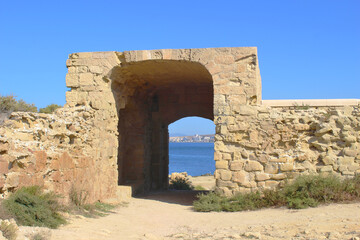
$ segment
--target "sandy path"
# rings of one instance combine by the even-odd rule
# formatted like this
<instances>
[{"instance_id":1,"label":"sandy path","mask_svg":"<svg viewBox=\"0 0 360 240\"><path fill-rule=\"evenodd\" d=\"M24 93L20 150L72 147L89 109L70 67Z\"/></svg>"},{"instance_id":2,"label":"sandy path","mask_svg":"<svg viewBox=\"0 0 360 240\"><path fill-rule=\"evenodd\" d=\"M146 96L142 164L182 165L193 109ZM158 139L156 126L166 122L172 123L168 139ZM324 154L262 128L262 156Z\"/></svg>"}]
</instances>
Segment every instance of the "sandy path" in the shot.
<instances>
[{"instance_id":1,"label":"sandy path","mask_svg":"<svg viewBox=\"0 0 360 240\"><path fill-rule=\"evenodd\" d=\"M72 239L76 240L85 239L204 239L312 239L360 239L360 203L350 204L335 204L302 210L276 209L266 209L257 211L228 213L202 213L194 212L190 204L193 194L189 192L169 192L165 193L156 193L144 198L137 198L131 199L127 207L120 207L114 213L104 217L95 219L89 218L73 218L70 224L52 231L52 239Z\"/></svg>"}]
</instances>

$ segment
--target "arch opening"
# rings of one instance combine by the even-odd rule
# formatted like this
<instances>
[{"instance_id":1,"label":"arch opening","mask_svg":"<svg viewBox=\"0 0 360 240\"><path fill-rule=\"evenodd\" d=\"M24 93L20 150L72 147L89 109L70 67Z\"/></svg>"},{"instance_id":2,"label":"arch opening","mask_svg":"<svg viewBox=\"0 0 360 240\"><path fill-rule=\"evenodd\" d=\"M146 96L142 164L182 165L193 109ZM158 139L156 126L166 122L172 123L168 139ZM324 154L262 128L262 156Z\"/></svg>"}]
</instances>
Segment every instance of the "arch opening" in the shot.
<instances>
[{"instance_id":1,"label":"arch opening","mask_svg":"<svg viewBox=\"0 0 360 240\"><path fill-rule=\"evenodd\" d=\"M205 190L213 190L215 186L215 180L213 175L215 170L214 151L214 144L215 124L211 120L198 117L187 117L178 120L169 125L169 166L170 184L171 186L171 179L174 179L180 175L181 176L189 179L193 187L198 190L200 189Z\"/></svg>"},{"instance_id":2,"label":"arch opening","mask_svg":"<svg viewBox=\"0 0 360 240\"><path fill-rule=\"evenodd\" d=\"M116 100L119 120L118 127L119 136L118 163L118 185L131 185L134 193L168 188L169 160L169 140L168 125L177 120L189 116L197 116L213 120L213 83L211 75L203 65L196 62L168 60L149 60L137 62L127 63L114 68L111 75L113 93Z\"/></svg>"}]
</instances>

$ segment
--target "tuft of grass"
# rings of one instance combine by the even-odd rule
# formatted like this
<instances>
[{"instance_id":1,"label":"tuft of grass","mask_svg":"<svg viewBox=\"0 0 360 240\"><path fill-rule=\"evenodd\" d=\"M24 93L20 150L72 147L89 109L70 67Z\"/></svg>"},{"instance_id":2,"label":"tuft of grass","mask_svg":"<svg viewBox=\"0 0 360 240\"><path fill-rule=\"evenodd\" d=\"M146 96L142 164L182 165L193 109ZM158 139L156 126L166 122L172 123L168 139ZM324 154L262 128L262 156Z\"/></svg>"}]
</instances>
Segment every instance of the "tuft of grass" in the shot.
<instances>
[{"instance_id":1,"label":"tuft of grass","mask_svg":"<svg viewBox=\"0 0 360 240\"><path fill-rule=\"evenodd\" d=\"M17 236L17 230L18 230L17 226L9 221L5 220L1 221L0 219L0 231L5 238L9 240L16 240Z\"/></svg>"},{"instance_id":2,"label":"tuft of grass","mask_svg":"<svg viewBox=\"0 0 360 240\"><path fill-rule=\"evenodd\" d=\"M192 184L191 183L187 178L179 177L175 177L175 179L171 179L170 182L169 189L182 190L192 190L193 188Z\"/></svg>"},{"instance_id":3,"label":"tuft of grass","mask_svg":"<svg viewBox=\"0 0 360 240\"><path fill-rule=\"evenodd\" d=\"M358 175L353 178L342 180L335 176L331 175L326 176L318 175L303 175L305 176L300 176L291 183L285 184L284 188L275 190L266 190L262 192L241 193L231 197L224 197L212 192L208 194L202 194L198 196L198 200L194 201L194 207L196 211L201 211L205 212L214 211L236 211L251 210L269 207L275 207L286 206L290 208L299 209L310 207L315 207L319 205L333 202L360 201L360 175Z\"/></svg>"},{"instance_id":4,"label":"tuft of grass","mask_svg":"<svg viewBox=\"0 0 360 240\"><path fill-rule=\"evenodd\" d=\"M29 236L29 239L32 240L47 240L51 238L51 232L44 231L40 231L38 232L37 232Z\"/></svg>"},{"instance_id":5,"label":"tuft of grass","mask_svg":"<svg viewBox=\"0 0 360 240\"><path fill-rule=\"evenodd\" d=\"M194 190L201 191L205 191L208 190L203 187L199 185L197 185L192 189Z\"/></svg>"},{"instance_id":6,"label":"tuft of grass","mask_svg":"<svg viewBox=\"0 0 360 240\"><path fill-rule=\"evenodd\" d=\"M58 212L63 210L63 206L59 204L58 200L59 196L53 193L44 193L39 186L31 186L29 187L22 187L12 194L6 199L2 203L4 207L15 219L18 224L28 226L38 226L43 227L56 228L62 224L66 223L65 218Z\"/></svg>"},{"instance_id":7,"label":"tuft of grass","mask_svg":"<svg viewBox=\"0 0 360 240\"><path fill-rule=\"evenodd\" d=\"M111 213L111 210L117 207L117 205L99 202L94 203L92 204L88 204L87 201L88 196L88 192L84 190L77 190L74 188L72 188L69 195L70 199L70 212L73 212L82 215L86 217L92 217L105 216L110 213Z\"/></svg>"}]
</instances>

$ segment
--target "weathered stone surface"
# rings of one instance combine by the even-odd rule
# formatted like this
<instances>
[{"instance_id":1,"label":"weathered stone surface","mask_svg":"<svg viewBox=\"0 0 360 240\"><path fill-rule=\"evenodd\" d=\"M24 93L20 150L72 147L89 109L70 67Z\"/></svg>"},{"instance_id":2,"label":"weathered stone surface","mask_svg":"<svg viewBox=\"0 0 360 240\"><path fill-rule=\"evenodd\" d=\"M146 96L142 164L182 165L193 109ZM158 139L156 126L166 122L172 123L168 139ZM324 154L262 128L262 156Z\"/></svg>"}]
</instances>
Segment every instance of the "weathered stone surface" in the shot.
<instances>
[{"instance_id":1,"label":"weathered stone surface","mask_svg":"<svg viewBox=\"0 0 360 240\"><path fill-rule=\"evenodd\" d=\"M245 170L249 172L254 171L262 171L263 169L263 168L262 164L256 161L250 161L250 160L246 162L245 166Z\"/></svg>"}]
</instances>

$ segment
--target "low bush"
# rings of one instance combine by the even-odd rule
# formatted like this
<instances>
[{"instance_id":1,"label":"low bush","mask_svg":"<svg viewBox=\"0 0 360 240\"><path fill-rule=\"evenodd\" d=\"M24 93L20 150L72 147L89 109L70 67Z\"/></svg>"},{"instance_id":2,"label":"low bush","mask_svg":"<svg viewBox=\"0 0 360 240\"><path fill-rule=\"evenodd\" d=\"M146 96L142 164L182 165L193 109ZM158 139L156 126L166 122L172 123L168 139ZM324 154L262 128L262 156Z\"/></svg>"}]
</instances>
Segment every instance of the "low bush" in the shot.
<instances>
[{"instance_id":1,"label":"low bush","mask_svg":"<svg viewBox=\"0 0 360 240\"><path fill-rule=\"evenodd\" d=\"M41 113L45 113L49 114L54 112L57 109L62 107L62 106L55 104L51 104L49 105L44 108L40 108L39 111Z\"/></svg>"},{"instance_id":2,"label":"low bush","mask_svg":"<svg viewBox=\"0 0 360 240\"><path fill-rule=\"evenodd\" d=\"M17 100L16 100L15 96L11 95L5 96L1 96L0 94L0 112L20 112L18 111L27 112L37 112L37 107L33 104L29 104L22 100L23 99Z\"/></svg>"},{"instance_id":3,"label":"low bush","mask_svg":"<svg viewBox=\"0 0 360 240\"><path fill-rule=\"evenodd\" d=\"M170 180L169 189L180 190L192 190L193 188L192 184L191 183L187 178L181 177L175 177L175 178Z\"/></svg>"},{"instance_id":4,"label":"low bush","mask_svg":"<svg viewBox=\"0 0 360 240\"><path fill-rule=\"evenodd\" d=\"M231 197L224 197L212 192L208 194L203 194L198 196L198 200L194 201L194 207L196 211L201 211L205 212L214 211L236 211L251 210L268 207L273 207L286 206L290 208L300 209L310 207L314 207L320 204L335 202L343 202L356 200L360 201L360 175L342 181L338 177L331 175L326 176L316 175L305 175L299 177L292 182L285 184L284 188L275 190L266 190L262 192L241 193Z\"/></svg>"},{"instance_id":5,"label":"low bush","mask_svg":"<svg viewBox=\"0 0 360 240\"><path fill-rule=\"evenodd\" d=\"M31 186L29 187L22 187L12 194L6 199L2 203L4 207L15 219L17 223L21 225L47 227L52 228L56 228L62 224L66 223L66 221L62 215L58 212L64 209L62 205L59 204L58 200L59 196L52 193L44 193L39 186Z\"/></svg>"}]
</instances>

